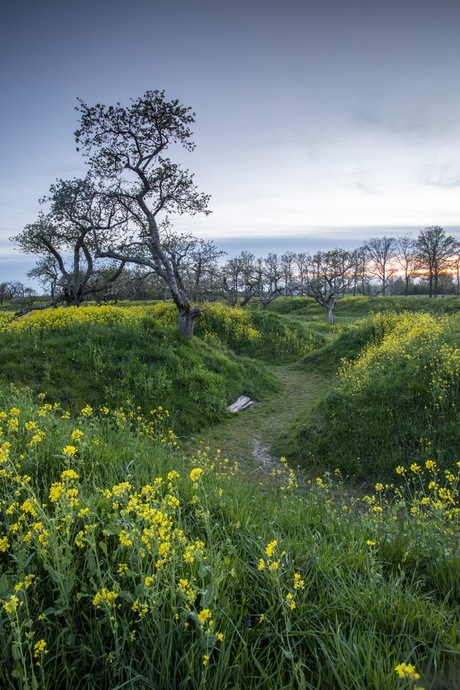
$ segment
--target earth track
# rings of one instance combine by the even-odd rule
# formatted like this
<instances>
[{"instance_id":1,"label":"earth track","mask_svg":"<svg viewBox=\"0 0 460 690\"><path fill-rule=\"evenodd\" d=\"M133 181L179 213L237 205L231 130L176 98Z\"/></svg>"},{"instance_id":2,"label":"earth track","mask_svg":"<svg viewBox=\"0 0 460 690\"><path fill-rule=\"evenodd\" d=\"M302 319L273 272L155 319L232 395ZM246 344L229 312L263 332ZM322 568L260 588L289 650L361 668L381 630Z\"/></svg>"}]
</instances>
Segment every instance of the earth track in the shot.
<instances>
[{"instance_id":1,"label":"earth track","mask_svg":"<svg viewBox=\"0 0 460 690\"><path fill-rule=\"evenodd\" d=\"M233 462L237 461L244 473L257 475L261 473L265 476L281 466L280 459L273 449L273 445L281 432L289 426L305 408L314 403L333 382L333 378L309 371L297 364L289 365L269 365L269 369L282 383L281 391L231 416L216 426L206 429L203 434L189 441L190 449L199 445L209 448L209 453L214 454L219 448L222 456Z\"/></svg>"}]
</instances>

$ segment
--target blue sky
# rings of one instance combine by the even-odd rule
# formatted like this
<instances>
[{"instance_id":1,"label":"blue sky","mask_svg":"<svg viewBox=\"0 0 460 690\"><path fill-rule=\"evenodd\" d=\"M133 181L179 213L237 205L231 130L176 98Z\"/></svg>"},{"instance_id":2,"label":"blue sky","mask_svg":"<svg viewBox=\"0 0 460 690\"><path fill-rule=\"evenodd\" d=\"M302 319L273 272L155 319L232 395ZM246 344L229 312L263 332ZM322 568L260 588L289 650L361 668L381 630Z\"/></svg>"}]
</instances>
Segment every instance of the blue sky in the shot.
<instances>
[{"instance_id":1,"label":"blue sky","mask_svg":"<svg viewBox=\"0 0 460 690\"><path fill-rule=\"evenodd\" d=\"M8 239L37 218L39 203L57 177L67 179L85 174L85 162L75 150L73 133L77 126L77 96L89 103L128 103L150 89L165 89L167 98L177 98L196 112L195 152L169 151L194 173L198 188L212 197L210 217L178 218L176 227L213 240L233 256L246 248L263 257L269 251L302 251L357 246L369 237L418 231L428 225L440 225L460 239L459 193L460 189L460 3L456 0L389 0L385 2L344 0L246 0L220 1L97 0L68 3L50 1L10 3L2 15L0 34L2 105L0 112L0 280L23 280L34 259L18 253Z\"/></svg>"}]
</instances>

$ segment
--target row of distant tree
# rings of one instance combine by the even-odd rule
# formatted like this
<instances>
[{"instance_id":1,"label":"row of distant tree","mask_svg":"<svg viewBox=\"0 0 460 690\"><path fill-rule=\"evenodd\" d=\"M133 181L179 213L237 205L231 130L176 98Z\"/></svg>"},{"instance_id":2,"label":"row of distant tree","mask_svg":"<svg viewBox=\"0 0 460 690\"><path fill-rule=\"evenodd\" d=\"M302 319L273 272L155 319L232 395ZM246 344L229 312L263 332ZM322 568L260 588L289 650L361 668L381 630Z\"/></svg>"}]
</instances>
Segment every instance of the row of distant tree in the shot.
<instances>
[{"instance_id":1,"label":"row of distant tree","mask_svg":"<svg viewBox=\"0 0 460 690\"><path fill-rule=\"evenodd\" d=\"M310 295L326 308L332 324L338 299L348 292L355 294L386 294L398 284L407 295L418 278L426 276L430 296L436 297L450 274L455 273L458 292L458 243L440 227L428 227L417 236L375 238L353 251L338 249L312 254L289 252L258 259L248 251L226 261L214 243L174 232L170 219L173 213L208 214L209 197L196 190L191 174L163 155L167 148L179 144L189 151L193 150L190 126L194 121L193 114L176 100L167 102L162 91L149 91L128 107L79 104L79 128L75 134L78 148L87 159L89 169L85 178L56 182L42 201L48 209L12 240L21 251L38 256L37 264L28 275L38 280L52 296L41 308L61 304L78 306L87 299L141 299L160 296L172 298L178 310L178 330L192 338L194 321L201 313L197 304L203 300L226 299L233 305L246 304L252 299L259 298L264 308L280 295Z\"/></svg>"},{"instance_id":2,"label":"row of distant tree","mask_svg":"<svg viewBox=\"0 0 460 690\"><path fill-rule=\"evenodd\" d=\"M416 238L411 236L374 238L355 250L336 249L312 254L289 252L279 255L271 253L264 258L256 258L254 254L244 251L238 256L224 261L223 254L212 241L199 240L191 236L174 234L169 227L164 230L163 247L180 277L183 288L194 302L226 300L232 305L244 305L256 298L264 309L279 296L312 296L328 310L331 323L338 299L346 294L372 296L426 294L436 298L439 294L460 294L460 245L439 226L425 228ZM100 259L89 262L84 253L80 256L76 272L74 258L79 249L67 243L51 252L44 244L43 255L27 275L38 280L54 302L62 301L67 304L79 304L86 299L94 299L99 302L126 300L166 299L171 296L168 285L158 274L144 266L131 266ZM7 300L32 305L34 291L17 282L0 284L0 302ZM81 285L77 301L69 286L69 276L73 285ZM68 255L72 255L73 265L69 266ZM59 261L55 255L59 250Z\"/></svg>"}]
</instances>

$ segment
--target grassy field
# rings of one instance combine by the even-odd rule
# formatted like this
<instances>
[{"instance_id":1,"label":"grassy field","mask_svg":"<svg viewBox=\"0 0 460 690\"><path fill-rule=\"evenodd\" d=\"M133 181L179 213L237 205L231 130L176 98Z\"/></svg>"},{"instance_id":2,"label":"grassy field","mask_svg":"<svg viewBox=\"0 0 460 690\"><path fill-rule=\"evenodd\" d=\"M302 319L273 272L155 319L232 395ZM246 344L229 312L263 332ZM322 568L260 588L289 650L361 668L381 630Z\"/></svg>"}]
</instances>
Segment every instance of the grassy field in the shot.
<instances>
[{"instance_id":1,"label":"grassy field","mask_svg":"<svg viewBox=\"0 0 460 690\"><path fill-rule=\"evenodd\" d=\"M176 336L168 307L93 308L36 313L13 323L9 314L1 314L0 451L1 512L0 529L0 688L25 689L254 689L454 690L460 686L460 597L459 503L460 457L456 435L459 374L457 316L416 311L371 315L364 302L353 318L331 330L288 314L261 314L209 307L192 344ZM235 417L225 412L225 405L244 391L258 403ZM358 464L356 445L365 449Z\"/></svg>"}]
</instances>

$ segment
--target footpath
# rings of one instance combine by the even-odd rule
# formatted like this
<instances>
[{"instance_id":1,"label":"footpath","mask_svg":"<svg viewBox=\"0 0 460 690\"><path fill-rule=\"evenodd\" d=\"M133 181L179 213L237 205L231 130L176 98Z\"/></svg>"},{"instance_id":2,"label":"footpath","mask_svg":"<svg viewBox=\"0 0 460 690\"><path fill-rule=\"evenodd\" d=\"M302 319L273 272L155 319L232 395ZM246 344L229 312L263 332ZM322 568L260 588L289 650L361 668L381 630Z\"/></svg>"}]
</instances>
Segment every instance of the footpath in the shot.
<instances>
[{"instance_id":1,"label":"footpath","mask_svg":"<svg viewBox=\"0 0 460 690\"><path fill-rule=\"evenodd\" d=\"M279 457L274 451L272 447L279 434L291 424L305 408L317 400L331 384L332 379L320 374L306 370L305 367L295 364L288 365L270 365L270 370L282 383L281 391L237 413L215 426L207 429L200 435L190 441L190 449L200 447L208 447L211 457L219 448L223 457L227 458L232 462L237 461L244 473L257 475L262 471L264 475L280 466Z\"/></svg>"}]
</instances>

